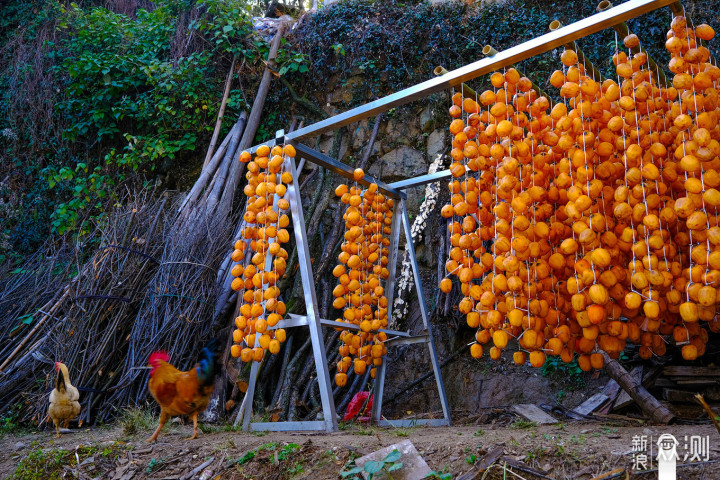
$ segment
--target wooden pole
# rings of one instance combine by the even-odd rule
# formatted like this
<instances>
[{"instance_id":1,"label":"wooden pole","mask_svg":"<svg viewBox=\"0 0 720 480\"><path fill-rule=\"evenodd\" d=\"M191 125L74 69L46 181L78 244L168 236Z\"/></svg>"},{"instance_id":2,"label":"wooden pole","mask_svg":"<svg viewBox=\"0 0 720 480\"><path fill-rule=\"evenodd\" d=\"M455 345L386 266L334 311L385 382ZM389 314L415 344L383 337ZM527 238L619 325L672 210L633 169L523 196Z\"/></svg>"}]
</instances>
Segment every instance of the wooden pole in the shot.
<instances>
[{"instance_id":1,"label":"wooden pole","mask_svg":"<svg viewBox=\"0 0 720 480\"><path fill-rule=\"evenodd\" d=\"M212 215L215 209L223 195L223 191L225 187L231 171L240 162L236 160L239 155L235 155L239 150L239 145L240 135L239 132L231 140L229 144L219 168L213 179L214 184L209 190L207 194L206 211L208 215ZM247 131L247 123L244 130Z\"/></svg>"},{"instance_id":2,"label":"wooden pole","mask_svg":"<svg viewBox=\"0 0 720 480\"><path fill-rule=\"evenodd\" d=\"M287 24L282 22L279 26L270 49L266 66L249 116L247 121L243 135L238 147L240 151L248 148L252 145L257 129L259 125L265 100L269 90L273 73L271 69L278 52ZM241 166L245 165L238 162L232 162L228 180L223 190L223 194L220 203L220 207L222 211L228 211L236 190L241 178Z\"/></svg>"},{"instance_id":3,"label":"wooden pole","mask_svg":"<svg viewBox=\"0 0 720 480\"><path fill-rule=\"evenodd\" d=\"M606 352L601 352L605 361L605 369L608 375L622 387L638 405L646 415L648 415L653 422L664 424L668 424L675 418L673 414L654 397L639 383L615 360L610 358Z\"/></svg>"},{"instance_id":4,"label":"wooden pole","mask_svg":"<svg viewBox=\"0 0 720 480\"><path fill-rule=\"evenodd\" d=\"M213 134L204 162L203 167L206 166L212 157L222 124L232 82L232 78L236 61L236 56L233 56L231 66L227 76L224 92L217 118L215 128Z\"/></svg>"},{"instance_id":5,"label":"wooden pole","mask_svg":"<svg viewBox=\"0 0 720 480\"><path fill-rule=\"evenodd\" d=\"M69 285L66 285L60 298L55 302L47 313L43 311L48 307L51 302L43 306L39 311L40 313L44 313L44 316L37 322L35 326L23 339L0 366L0 373L5 368L32 337L43 325L47 319L52 318L54 313L64 301L69 292Z\"/></svg>"},{"instance_id":6,"label":"wooden pole","mask_svg":"<svg viewBox=\"0 0 720 480\"><path fill-rule=\"evenodd\" d=\"M375 117L375 123L368 142L362 159L359 164L359 168L365 169L372 153L374 143L375 143L383 115L382 112Z\"/></svg>"},{"instance_id":7,"label":"wooden pole","mask_svg":"<svg viewBox=\"0 0 720 480\"><path fill-rule=\"evenodd\" d=\"M223 141L220 146L211 159L203 168L200 175L177 211L181 211L187 206L192 205L198 198L200 194L215 173L221 161L224 157L225 152L229 144L234 137L239 137L242 133L247 116L247 112L242 112L237 121Z\"/></svg>"}]
</instances>

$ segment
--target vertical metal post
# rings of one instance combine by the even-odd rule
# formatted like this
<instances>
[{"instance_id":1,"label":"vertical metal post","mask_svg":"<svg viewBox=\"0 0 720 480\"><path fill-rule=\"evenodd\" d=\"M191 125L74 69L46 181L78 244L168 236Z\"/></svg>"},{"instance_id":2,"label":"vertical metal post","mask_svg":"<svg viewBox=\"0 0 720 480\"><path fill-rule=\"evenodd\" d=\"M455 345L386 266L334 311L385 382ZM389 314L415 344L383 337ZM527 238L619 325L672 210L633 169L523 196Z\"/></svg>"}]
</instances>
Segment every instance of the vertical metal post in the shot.
<instances>
[{"instance_id":1,"label":"vertical metal post","mask_svg":"<svg viewBox=\"0 0 720 480\"><path fill-rule=\"evenodd\" d=\"M248 431L252 413L252 407L254 399L254 394L257 376L259 369L261 363L253 361L248 384L248 388L246 392L246 398L244 404L242 431Z\"/></svg>"},{"instance_id":2,"label":"vertical metal post","mask_svg":"<svg viewBox=\"0 0 720 480\"><path fill-rule=\"evenodd\" d=\"M400 200L394 200L393 213L391 226L388 269L389 276L385 286L385 292L388 302L387 313L389 322L392 318L392 308L394 300L395 275L396 271L397 257L399 245L400 221ZM387 354L378 368L374 384L374 397L371 417L373 422L377 423L381 420L381 416L387 359Z\"/></svg>"},{"instance_id":3,"label":"vertical metal post","mask_svg":"<svg viewBox=\"0 0 720 480\"><path fill-rule=\"evenodd\" d=\"M320 393L326 432L338 431L337 421L330 377L320 321L320 315L313 277L303 211L300 192L297 186L298 179L295 161L289 157L285 157L285 167L292 175L293 181L288 186L286 197L290 204L295 237L298 255L298 262L302 283L312 347Z\"/></svg>"},{"instance_id":4,"label":"vertical metal post","mask_svg":"<svg viewBox=\"0 0 720 480\"><path fill-rule=\"evenodd\" d=\"M409 255L414 277L414 281L423 322L428 336L428 347L444 417L449 424L451 419L449 406L444 386L437 354L435 347L426 303L421 281L419 266L417 262L411 230L411 225L406 208L405 200L400 200L402 218L404 230L407 242L407 250Z\"/></svg>"}]
</instances>

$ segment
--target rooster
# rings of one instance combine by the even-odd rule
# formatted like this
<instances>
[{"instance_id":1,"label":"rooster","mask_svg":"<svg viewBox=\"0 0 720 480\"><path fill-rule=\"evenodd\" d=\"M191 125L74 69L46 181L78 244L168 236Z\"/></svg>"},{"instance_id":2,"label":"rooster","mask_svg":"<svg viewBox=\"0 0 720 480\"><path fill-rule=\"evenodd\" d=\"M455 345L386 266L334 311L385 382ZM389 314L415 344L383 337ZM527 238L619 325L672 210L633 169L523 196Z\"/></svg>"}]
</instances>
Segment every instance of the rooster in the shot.
<instances>
[{"instance_id":1,"label":"rooster","mask_svg":"<svg viewBox=\"0 0 720 480\"><path fill-rule=\"evenodd\" d=\"M58 373L56 386L50 394L49 401L48 416L52 419L56 429L56 436L60 436L59 430L61 422L63 422L66 429L70 420L79 415L81 408L79 402L79 390L70 383L69 375L67 366L60 362L55 362L55 369Z\"/></svg>"},{"instance_id":2,"label":"rooster","mask_svg":"<svg viewBox=\"0 0 720 480\"><path fill-rule=\"evenodd\" d=\"M190 370L184 373L168 363L169 355L163 351L156 351L149 356L150 372L149 389L152 395L161 407L159 425L151 437L147 439L148 443L156 441L159 433L165 424L172 416L189 415L193 422L193 436L189 439L195 439L198 435L198 414L207 407L214 387L215 376L219 372L218 357L216 350L217 340L212 341L201 351L199 362Z\"/></svg>"}]
</instances>

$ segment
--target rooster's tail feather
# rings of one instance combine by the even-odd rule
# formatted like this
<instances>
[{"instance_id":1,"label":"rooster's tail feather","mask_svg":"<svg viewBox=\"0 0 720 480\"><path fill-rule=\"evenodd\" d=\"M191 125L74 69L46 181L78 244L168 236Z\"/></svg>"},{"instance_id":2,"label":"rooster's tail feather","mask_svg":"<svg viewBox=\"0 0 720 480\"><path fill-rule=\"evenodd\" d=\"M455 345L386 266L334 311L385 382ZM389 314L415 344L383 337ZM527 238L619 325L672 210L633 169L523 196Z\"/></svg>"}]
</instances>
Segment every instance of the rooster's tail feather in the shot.
<instances>
[{"instance_id":1,"label":"rooster's tail feather","mask_svg":"<svg viewBox=\"0 0 720 480\"><path fill-rule=\"evenodd\" d=\"M217 350L219 343L216 339L212 339L202 351L199 359L197 368L198 374L198 379L203 386L209 386L213 384L216 376L220 372L219 357Z\"/></svg>"},{"instance_id":2,"label":"rooster's tail feather","mask_svg":"<svg viewBox=\"0 0 720 480\"><path fill-rule=\"evenodd\" d=\"M62 371L58 371L58 375L56 385L56 389L60 392L65 392L66 390L66 386L64 376Z\"/></svg>"}]
</instances>

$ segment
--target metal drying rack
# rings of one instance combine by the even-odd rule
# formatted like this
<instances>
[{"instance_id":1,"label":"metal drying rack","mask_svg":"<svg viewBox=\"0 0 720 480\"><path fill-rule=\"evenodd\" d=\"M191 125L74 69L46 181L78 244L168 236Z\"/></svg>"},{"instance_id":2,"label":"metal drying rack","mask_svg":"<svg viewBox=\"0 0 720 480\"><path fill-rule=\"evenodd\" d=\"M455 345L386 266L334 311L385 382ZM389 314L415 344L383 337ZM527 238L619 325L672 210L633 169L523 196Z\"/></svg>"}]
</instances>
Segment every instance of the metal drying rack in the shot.
<instances>
[{"instance_id":1,"label":"metal drying rack","mask_svg":"<svg viewBox=\"0 0 720 480\"><path fill-rule=\"evenodd\" d=\"M353 168L305 145L301 141L360 121L391 109L453 87L458 88L465 82L551 50L638 16L678 2L671 0L630 0L622 4L611 8L445 74L287 134L282 131L277 132L276 138L261 145L292 144L297 152L296 160L304 159L353 181ZM449 169L388 184L366 174L358 183L366 186L375 182L380 192L394 200L390 239L389 277L385 289L388 299L388 319L392 316L395 277L401 222L424 327L423 334L414 336L406 332L383 330L388 336L386 347L422 343L427 345L443 413L443 419L386 420L381 415L387 358L378 368L374 386L374 400L371 419L374 423L381 426L406 427L415 425L446 426L451 424L451 414L432 333L411 232L411 225L406 207L406 189L421 186L451 177ZM305 326L309 328L322 409L323 420L271 422L251 422L251 414L259 362L253 362L242 413L244 430L265 431L338 431L338 425L322 331L322 327L353 329L359 330L359 326L321 318L313 277L301 199L296 182L288 184L287 197L289 201L298 253L299 266L307 312L304 316L291 314L273 328L288 328ZM298 175L295 159L286 157L284 167L297 181ZM254 153L260 145L256 145L249 152Z\"/></svg>"}]
</instances>

